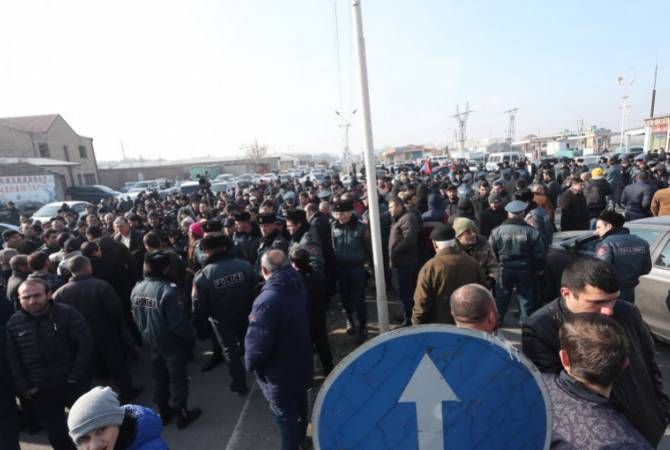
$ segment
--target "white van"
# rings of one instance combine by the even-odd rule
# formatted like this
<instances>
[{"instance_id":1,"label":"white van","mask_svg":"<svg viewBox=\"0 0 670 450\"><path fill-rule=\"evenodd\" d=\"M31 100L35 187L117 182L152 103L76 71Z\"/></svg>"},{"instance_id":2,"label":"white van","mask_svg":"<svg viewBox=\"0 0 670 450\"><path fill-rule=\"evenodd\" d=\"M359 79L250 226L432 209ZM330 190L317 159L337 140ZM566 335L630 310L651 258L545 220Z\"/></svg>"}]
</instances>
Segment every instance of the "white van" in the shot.
<instances>
[{"instance_id":1,"label":"white van","mask_svg":"<svg viewBox=\"0 0 670 450\"><path fill-rule=\"evenodd\" d=\"M525 157L522 153L518 152L501 152L497 153L491 153L488 158L485 166L488 171L494 171L498 169L498 164L502 163L506 161L512 166L518 161L524 161Z\"/></svg>"}]
</instances>

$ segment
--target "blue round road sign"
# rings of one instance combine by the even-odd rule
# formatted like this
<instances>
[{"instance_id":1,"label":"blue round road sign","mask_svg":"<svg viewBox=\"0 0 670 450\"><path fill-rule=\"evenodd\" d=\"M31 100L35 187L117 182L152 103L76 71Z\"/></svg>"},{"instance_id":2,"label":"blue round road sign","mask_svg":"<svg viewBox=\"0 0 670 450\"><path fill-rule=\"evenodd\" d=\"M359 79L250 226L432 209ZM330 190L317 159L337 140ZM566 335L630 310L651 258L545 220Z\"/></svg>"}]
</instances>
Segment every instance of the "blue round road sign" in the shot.
<instances>
[{"instance_id":1,"label":"blue round road sign","mask_svg":"<svg viewBox=\"0 0 670 450\"><path fill-rule=\"evenodd\" d=\"M401 329L383 334L361 346L339 364L325 382L316 400L313 416L314 441L316 449L327 450L381 449L458 450L485 449L538 450L549 448L551 429L551 405L548 394L537 369L510 344L498 338L479 331L462 329L446 325L427 325Z\"/></svg>"}]
</instances>

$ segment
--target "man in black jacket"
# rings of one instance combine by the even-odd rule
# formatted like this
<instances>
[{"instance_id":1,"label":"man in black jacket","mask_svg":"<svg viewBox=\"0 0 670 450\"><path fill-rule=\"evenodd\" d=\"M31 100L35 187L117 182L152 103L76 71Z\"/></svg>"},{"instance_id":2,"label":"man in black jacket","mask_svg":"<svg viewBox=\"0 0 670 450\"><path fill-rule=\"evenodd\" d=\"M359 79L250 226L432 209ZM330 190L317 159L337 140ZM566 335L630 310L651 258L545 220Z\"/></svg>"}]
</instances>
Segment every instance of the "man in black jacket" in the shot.
<instances>
[{"instance_id":1,"label":"man in black jacket","mask_svg":"<svg viewBox=\"0 0 670 450\"><path fill-rule=\"evenodd\" d=\"M558 202L561 209L561 231L578 230L582 230L589 229L589 212L583 192L584 182L578 178L573 178L569 180L569 188L559 197Z\"/></svg>"},{"instance_id":2,"label":"man in black jacket","mask_svg":"<svg viewBox=\"0 0 670 450\"><path fill-rule=\"evenodd\" d=\"M527 357L544 373L559 373L562 367L559 355L559 327L575 313L600 313L611 317L622 326L630 344L629 363L614 384L611 397L613 403L622 410L633 425L653 446L657 445L664 434L670 411L670 401L663 391L662 375L656 362L654 343L637 307L630 303L617 300L619 296L619 286L615 268L606 262L594 259L581 259L572 263L564 270L561 282L561 296L534 313L522 326L522 348Z\"/></svg>"},{"instance_id":3,"label":"man in black jacket","mask_svg":"<svg viewBox=\"0 0 670 450\"><path fill-rule=\"evenodd\" d=\"M15 395L15 387L11 371L10 370L7 358L6 335L6 324L14 312L14 308L9 300L0 291L0 416L3 418L0 421L0 447L4 450L19 450L19 418Z\"/></svg>"},{"instance_id":4,"label":"man in black jacket","mask_svg":"<svg viewBox=\"0 0 670 450\"><path fill-rule=\"evenodd\" d=\"M102 363L107 372L118 385L122 402L127 403L139 393L142 389L134 388L128 368L124 361L123 349L121 343L121 329L123 316L121 301L111 285L105 281L93 277L91 264L86 256L74 256L69 264L72 275L69 282L57 290L52 297L56 303L64 303L74 307L83 315L89 325L92 332L95 349L96 360Z\"/></svg>"},{"instance_id":5,"label":"man in black jacket","mask_svg":"<svg viewBox=\"0 0 670 450\"><path fill-rule=\"evenodd\" d=\"M57 450L74 450L75 446L69 437L63 409L72 405L77 398L89 389L93 344L89 327L84 318L76 309L68 305L52 303L47 297L48 291L45 283L37 279L23 281L19 289L20 309L10 319L7 325L8 349L8 360L18 391L23 397L31 399L36 415L47 433L51 446Z\"/></svg>"}]
</instances>

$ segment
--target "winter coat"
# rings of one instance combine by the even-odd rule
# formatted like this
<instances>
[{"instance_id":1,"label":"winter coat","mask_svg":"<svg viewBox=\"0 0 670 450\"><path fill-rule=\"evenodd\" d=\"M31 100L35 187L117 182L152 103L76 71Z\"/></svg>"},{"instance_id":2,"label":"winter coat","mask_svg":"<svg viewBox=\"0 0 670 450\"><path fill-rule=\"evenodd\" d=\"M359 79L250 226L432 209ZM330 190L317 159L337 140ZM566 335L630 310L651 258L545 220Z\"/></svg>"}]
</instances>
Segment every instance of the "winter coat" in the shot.
<instances>
[{"instance_id":1,"label":"winter coat","mask_svg":"<svg viewBox=\"0 0 670 450\"><path fill-rule=\"evenodd\" d=\"M609 183L604 178L600 177L591 179L585 186L583 192L589 212L589 218L597 218L600 213L607 207L607 196L612 195L612 189Z\"/></svg>"},{"instance_id":2,"label":"winter coat","mask_svg":"<svg viewBox=\"0 0 670 450\"><path fill-rule=\"evenodd\" d=\"M399 267L412 265L418 263L418 242L420 231L419 223L414 215L408 211L404 211L401 216L393 218L389 240L389 254L391 267Z\"/></svg>"},{"instance_id":3,"label":"winter coat","mask_svg":"<svg viewBox=\"0 0 670 450\"><path fill-rule=\"evenodd\" d=\"M592 392L564 371L560 375L544 374L542 377L551 399L552 415L551 448L559 450L652 450L651 446L616 408L609 399Z\"/></svg>"},{"instance_id":4,"label":"winter coat","mask_svg":"<svg viewBox=\"0 0 670 450\"><path fill-rule=\"evenodd\" d=\"M74 307L83 315L89 325L96 343L106 339L118 339L122 318L122 306L121 301L111 285L105 281L97 279L88 275L74 275L69 282L57 290L52 297L56 303L64 303Z\"/></svg>"},{"instance_id":5,"label":"winter coat","mask_svg":"<svg viewBox=\"0 0 670 450\"><path fill-rule=\"evenodd\" d=\"M161 419L152 409L139 405L124 405L125 413L131 415L135 421L135 429L134 438L126 450L168 450L168 446L161 437L163 425Z\"/></svg>"},{"instance_id":6,"label":"winter coat","mask_svg":"<svg viewBox=\"0 0 670 450\"><path fill-rule=\"evenodd\" d=\"M308 304L307 293L299 274L289 266L276 271L266 282L259 296L255 299L249 319L249 324L245 340L245 349L244 358L246 367L249 372L255 372L258 383L268 401L272 403L283 403L302 396L312 386L313 378L312 344L309 329Z\"/></svg>"},{"instance_id":7,"label":"winter coat","mask_svg":"<svg viewBox=\"0 0 670 450\"><path fill-rule=\"evenodd\" d=\"M494 229L489 239L490 246L500 263L501 269L518 269L540 271L543 269L546 250L546 246L539 232L521 219L511 218L506 221L500 226Z\"/></svg>"},{"instance_id":8,"label":"winter coat","mask_svg":"<svg viewBox=\"0 0 670 450\"><path fill-rule=\"evenodd\" d=\"M664 189L660 189L654 193L653 197L652 197L650 209L652 214L655 216L659 216L670 215L670 188L666 188Z\"/></svg>"},{"instance_id":9,"label":"winter coat","mask_svg":"<svg viewBox=\"0 0 670 450\"><path fill-rule=\"evenodd\" d=\"M8 358L11 370L19 392L26 392L34 387L45 388L63 386L67 384L68 380L79 382L86 381L89 377L92 363L93 345L90 328L82 315L72 306L50 302L47 311L38 316L34 316L22 309L14 313L7 324L8 350Z\"/></svg>"},{"instance_id":10,"label":"winter coat","mask_svg":"<svg viewBox=\"0 0 670 450\"><path fill-rule=\"evenodd\" d=\"M561 209L561 231L578 230L584 230L589 229L589 211L587 207L586 200L582 193L575 193L568 188L559 198L558 202Z\"/></svg>"},{"instance_id":11,"label":"winter coat","mask_svg":"<svg viewBox=\"0 0 670 450\"><path fill-rule=\"evenodd\" d=\"M670 400L664 392L661 372L656 362L654 342L637 308L633 304L623 301L615 302L613 318L623 327L631 347L629 358L629 364L620 375L614 385L611 396L613 403L623 411L632 424L652 445L656 446L664 434L670 411ZM568 310L564 299L560 297L536 311L522 326L522 348L524 353L542 373L558 373L563 369L559 357L560 344L559 339L559 327L573 314Z\"/></svg>"},{"instance_id":12,"label":"winter coat","mask_svg":"<svg viewBox=\"0 0 670 450\"><path fill-rule=\"evenodd\" d=\"M452 247L447 247L439 250L435 256L426 262L419 272L416 288L414 294L414 305L412 317L412 324L423 324L434 323L451 324L455 323L450 310L450 297L454 291L465 284L474 283L485 285L485 278L474 259L461 251Z\"/></svg>"},{"instance_id":13,"label":"winter coat","mask_svg":"<svg viewBox=\"0 0 670 450\"><path fill-rule=\"evenodd\" d=\"M187 319L186 311L179 291L175 284L170 282L166 277L147 273L144 280L138 283L131 292L132 314L146 344L154 349L170 352L175 350L177 346L188 347L193 345L195 340L191 324Z\"/></svg>"},{"instance_id":14,"label":"winter coat","mask_svg":"<svg viewBox=\"0 0 670 450\"><path fill-rule=\"evenodd\" d=\"M651 187L647 183L639 181L626 186L623 190L620 201L626 211L628 211L640 214L647 214L650 206L651 205L652 191Z\"/></svg>"}]
</instances>

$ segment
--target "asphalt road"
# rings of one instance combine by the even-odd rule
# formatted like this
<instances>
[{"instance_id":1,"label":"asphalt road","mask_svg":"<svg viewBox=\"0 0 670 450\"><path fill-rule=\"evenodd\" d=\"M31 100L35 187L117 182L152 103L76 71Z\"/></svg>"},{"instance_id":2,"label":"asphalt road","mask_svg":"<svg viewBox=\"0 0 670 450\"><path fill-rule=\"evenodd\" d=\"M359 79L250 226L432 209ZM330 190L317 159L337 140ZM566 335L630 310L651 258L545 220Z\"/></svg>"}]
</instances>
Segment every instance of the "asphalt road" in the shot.
<instances>
[{"instance_id":1,"label":"asphalt road","mask_svg":"<svg viewBox=\"0 0 670 450\"><path fill-rule=\"evenodd\" d=\"M231 380L225 365L221 365L208 373L201 372L200 368L208 355L209 341L198 342L195 361L189 364L191 380L191 395L190 406L198 406L204 411L201 418L184 430L178 430L173 422L163 429L163 437L172 449L204 450L209 449L242 450L275 450L280 448L278 431L269 412L266 401L250 375L248 379L251 387L250 395L242 398L232 395L228 389L228 385ZM354 340L345 334L341 314L334 304L329 313L329 323L333 325L330 334L330 340L336 362L340 360L355 348ZM151 381L148 363L140 362L133 369L134 380L145 386L145 390L134 402L151 407ZM658 361L664 376L665 391L670 393L670 346L657 342L657 353ZM26 450L49 449L44 433L32 436L24 432L21 436L21 448ZM502 335L516 345L520 345L520 331L518 327L508 326L502 329ZM311 397L312 402L324 378L319 367L316 372L315 385ZM373 297L368 297L368 315L372 318L377 316ZM670 450L670 429L658 449ZM391 317L399 311L399 304L391 302ZM371 336L376 335L376 323L370 323ZM512 322L508 314L508 323Z\"/></svg>"}]
</instances>

